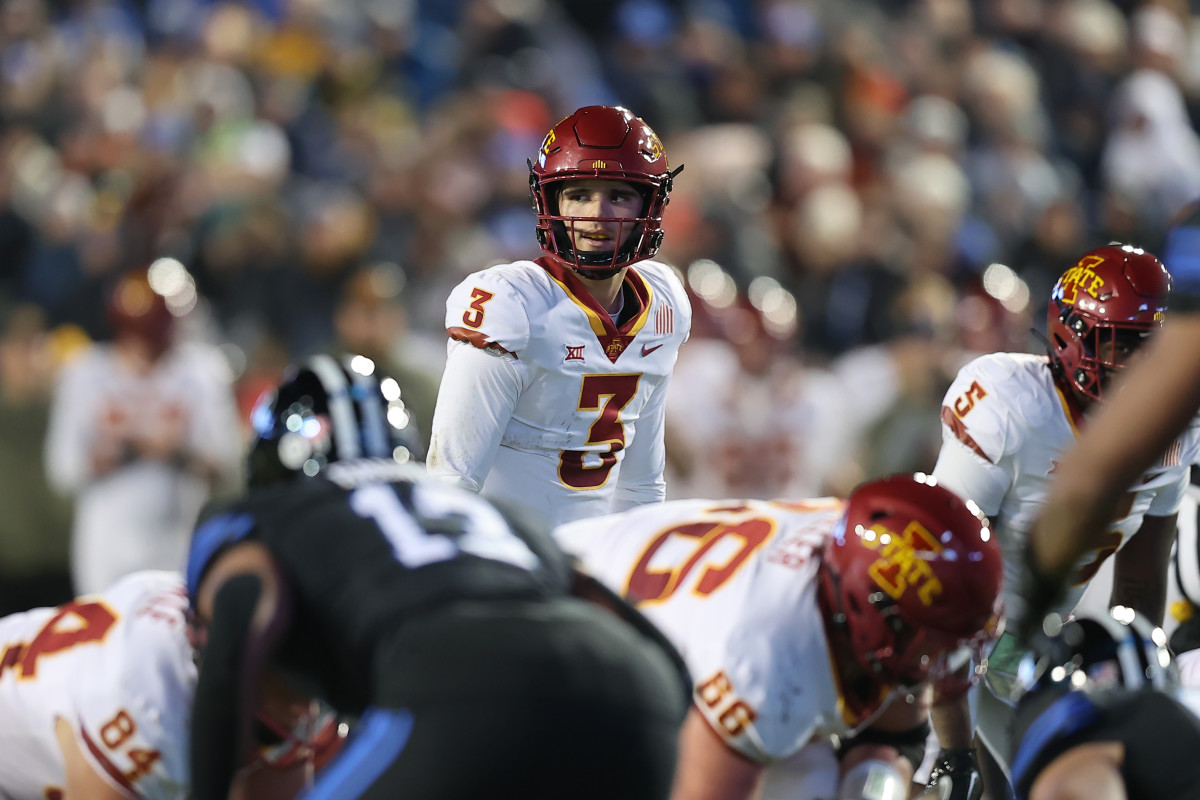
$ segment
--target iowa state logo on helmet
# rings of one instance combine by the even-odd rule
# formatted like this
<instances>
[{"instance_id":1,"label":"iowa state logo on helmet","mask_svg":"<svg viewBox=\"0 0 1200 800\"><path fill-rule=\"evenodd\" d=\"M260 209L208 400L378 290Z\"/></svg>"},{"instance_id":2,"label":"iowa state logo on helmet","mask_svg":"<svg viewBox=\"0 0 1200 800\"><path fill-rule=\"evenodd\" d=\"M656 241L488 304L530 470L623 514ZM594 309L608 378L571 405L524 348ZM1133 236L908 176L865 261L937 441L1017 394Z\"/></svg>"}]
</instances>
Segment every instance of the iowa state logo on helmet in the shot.
<instances>
[{"instance_id":1,"label":"iowa state logo on helmet","mask_svg":"<svg viewBox=\"0 0 1200 800\"><path fill-rule=\"evenodd\" d=\"M942 553L943 546L920 521L912 520L899 535L881 525L874 525L863 533L860 540L865 548L878 551L880 557L869 566L868 572L879 587L897 602L911 589L915 590L917 598L923 606L930 606L943 589L942 583L935 574L928 555Z\"/></svg>"},{"instance_id":2,"label":"iowa state logo on helmet","mask_svg":"<svg viewBox=\"0 0 1200 800\"><path fill-rule=\"evenodd\" d=\"M648 161L654 162L663 157L665 152L662 142L658 135L647 127L647 138L642 153Z\"/></svg>"},{"instance_id":3,"label":"iowa state logo on helmet","mask_svg":"<svg viewBox=\"0 0 1200 800\"><path fill-rule=\"evenodd\" d=\"M1057 290L1061 301L1068 304L1075 304L1080 289L1097 300L1101 299L1101 292L1105 285L1105 279L1094 271L1096 267L1105 261L1104 257L1095 254L1085 256L1061 276Z\"/></svg>"}]
</instances>

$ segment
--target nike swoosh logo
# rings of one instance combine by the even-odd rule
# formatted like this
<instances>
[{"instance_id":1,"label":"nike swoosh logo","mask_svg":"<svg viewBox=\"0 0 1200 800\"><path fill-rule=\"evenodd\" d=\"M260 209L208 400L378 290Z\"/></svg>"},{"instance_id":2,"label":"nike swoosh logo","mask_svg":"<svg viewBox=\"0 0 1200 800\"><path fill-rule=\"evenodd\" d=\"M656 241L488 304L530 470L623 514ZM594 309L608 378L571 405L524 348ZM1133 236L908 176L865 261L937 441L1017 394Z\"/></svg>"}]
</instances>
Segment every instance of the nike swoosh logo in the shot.
<instances>
[{"instance_id":1,"label":"nike swoosh logo","mask_svg":"<svg viewBox=\"0 0 1200 800\"><path fill-rule=\"evenodd\" d=\"M641 353L643 357L648 355L652 353L663 346L663 344L660 344L653 347L642 346Z\"/></svg>"}]
</instances>

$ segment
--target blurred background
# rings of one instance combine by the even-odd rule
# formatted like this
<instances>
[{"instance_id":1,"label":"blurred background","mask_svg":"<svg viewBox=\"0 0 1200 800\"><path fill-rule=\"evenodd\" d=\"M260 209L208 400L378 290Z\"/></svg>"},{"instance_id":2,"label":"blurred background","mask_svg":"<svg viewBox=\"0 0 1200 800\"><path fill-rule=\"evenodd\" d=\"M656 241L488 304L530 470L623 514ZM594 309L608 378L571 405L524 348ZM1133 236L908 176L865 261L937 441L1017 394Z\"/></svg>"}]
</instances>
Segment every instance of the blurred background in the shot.
<instances>
[{"instance_id":1,"label":"blurred background","mask_svg":"<svg viewBox=\"0 0 1200 800\"><path fill-rule=\"evenodd\" d=\"M551 124L583 104L625 104L662 135L671 165L686 164L667 209L662 260L680 269L693 296L697 319L672 388L669 437L671 496L802 496L845 492L860 479L899 470L931 469L939 444L938 405L957 368L975 354L999 350L1039 352L1049 288L1081 252L1115 239L1155 249L1173 212L1200 193L1200 144L1192 123L1200 109L1200 26L1188 0L460 0L0 0L0 613L70 595L70 532L88 492L131 459L118 445L97 456L85 434L75 439L82 465L65 480L45 444L67 399L89 398L104 426L151 413L101 396L109 375L130 368L125 394L168 391L196 399L178 370L147 381L159 357L64 376L120 339L111 297L131 271L144 271L171 311L173 349L207 350L206 373L244 441L249 407L288 362L317 352L349 349L367 354L401 381L413 415L427 433L444 354L444 298L468 272L537 254L525 165ZM171 445L172 465L221 494L216 458ZM204 413L181 400L164 406L163 419L180 430Z\"/></svg>"}]
</instances>

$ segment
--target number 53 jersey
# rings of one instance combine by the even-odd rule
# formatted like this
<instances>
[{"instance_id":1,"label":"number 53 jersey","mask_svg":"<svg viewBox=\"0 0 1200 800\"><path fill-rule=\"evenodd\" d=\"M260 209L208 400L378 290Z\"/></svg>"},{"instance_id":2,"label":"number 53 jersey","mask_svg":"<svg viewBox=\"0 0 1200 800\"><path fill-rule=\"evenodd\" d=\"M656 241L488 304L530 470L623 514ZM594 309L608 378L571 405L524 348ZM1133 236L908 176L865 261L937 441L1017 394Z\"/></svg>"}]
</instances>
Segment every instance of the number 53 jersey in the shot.
<instances>
[{"instance_id":1,"label":"number 53 jersey","mask_svg":"<svg viewBox=\"0 0 1200 800\"><path fill-rule=\"evenodd\" d=\"M819 551L843 511L841 502L824 499L794 504L765 501L680 500L560 526L554 534L561 547L579 559L585 570L635 603L681 652L695 683L692 703L730 747L757 762L768 763L791 757L810 741L847 733L863 721L845 719L817 597Z\"/></svg>"},{"instance_id":2,"label":"number 53 jersey","mask_svg":"<svg viewBox=\"0 0 1200 800\"><path fill-rule=\"evenodd\" d=\"M667 384L680 348L690 331L691 309L684 289L671 267L651 261L640 262L626 273L623 285L624 310L617 325L573 272L546 258L497 266L471 275L454 290L447 301L448 359L435 412L428 463L430 471L467 489L521 504L553 524L604 514L638 504L661 501L665 495L663 430Z\"/></svg>"},{"instance_id":3,"label":"number 53 jersey","mask_svg":"<svg viewBox=\"0 0 1200 800\"><path fill-rule=\"evenodd\" d=\"M57 731L69 732L94 771L125 794L150 800L186 797L188 785L187 737L196 673L185 625L186 600L182 576L168 572L137 572L121 580L103 594L83 596L60 607L36 609L0 619L0 797L16 800L54 800L63 796L65 768Z\"/></svg>"}]
</instances>

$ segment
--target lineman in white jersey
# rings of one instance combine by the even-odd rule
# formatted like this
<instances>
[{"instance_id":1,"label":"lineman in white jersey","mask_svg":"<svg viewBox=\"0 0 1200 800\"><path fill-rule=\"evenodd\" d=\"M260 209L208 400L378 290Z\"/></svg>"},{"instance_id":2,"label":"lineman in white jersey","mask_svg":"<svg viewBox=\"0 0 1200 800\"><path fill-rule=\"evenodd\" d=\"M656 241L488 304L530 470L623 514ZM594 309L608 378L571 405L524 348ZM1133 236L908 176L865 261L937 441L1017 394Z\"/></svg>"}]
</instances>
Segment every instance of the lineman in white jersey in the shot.
<instances>
[{"instance_id":1,"label":"lineman in white jersey","mask_svg":"<svg viewBox=\"0 0 1200 800\"><path fill-rule=\"evenodd\" d=\"M661 500L665 497L664 413L668 379L691 324L691 308L682 284L671 267L648 260L662 243L661 218L676 171L669 170L660 140L644 122L622 107L593 106L580 109L556 125L545 139L530 173L543 258L492 267L471 275L453 290L447 302L448 358L435 411L428 464L432 473L472 490L520 504L555 524Z\"/></svg>"},{"instance_id":2,"label":"lineman in white jersey","mask_svg":"<svg viewBox=\"0 0 1200 800\"><path fill-rule=\"evenodd\" d=\"M0 619L0 798L7 800L183 800L189 796L189 729L197 672L188 633L187 600L183 576L175 572L142 571L123 578L103 593L83 596L60 607L35 609ZM273 715L260 714L260 724L280 729L270 748L265 746L239 775L238 791L246 798L291 797L308 776L310 759L327 760L339 740L336 723L327 715L295 714L288 706L295 696L273 687L264 699ZM275 719L296 723L292 732L284 732ZM312 731L312 738L295 738Z\"/></svg>"},{"instance_id":3,"label":"lineman in white jersey","mask_svg":"<svg viewBox=\"0 0 1200 800\"><path fill-rule=\"evenodd\" d=\"M948 653L988 634L996 620L996 601L1001 579L999 553L981 514L927 477L894 477L861 485L845 503L827 498L808 502L681 500L558 527L555 538L589 573L633 601L681 651L695 682L693 707L682 731L674 800L737 800L754 797L823 798L876 798L906 795L911 765L920 762L928 727L917 687L940 669ZM839 743L840 779L831 744Z\"/></svg>"},{"instance_id":4,"label":"lineman in white jersey","mask_svg":"<svg viewBox=\"0 0 1200 800\"><path fill-rule=\"evenodd\" d=\"M946 394L942 410L943 444L934 474L942 484L975 501L994 522L1004 558L1006 613L1014 619L1023 613L1019 576L1024 563L1028 530L1043 507L1057 462L1074 446L1086 412L1098 400L1109 377L1162 322L1171 278L1155 256L1130 246L1108 246L1086 253L1056 284L1049 307L1049 357L1005 352L982 356L963 368ZM1107 545L1080 562L1075 586L1058 610L1064 617L1081 597L1084 587L1107 558L1116 553L1111 603L1134 607L1158 623L1162 620L1168 559L1180 501L1188 481L1188 455L1195 447L1194 431L1176 443L1128 494L1111 524ZM1003 636L987 660L986 689L977 689L979 737L1004 770L1011 759L1007 730L1011 714L1011 681L1019 655L1012 636ZM1007 775L987 774L993 797L999 798ZM943 736L943 748L970 747L956 736Z\"/></svg>"},{"instance_id":5,"label":"lineman in white jersey","mask_svg":"<svg viewBox=\"0 0 1200 800\"><path fill-rule=\"evenodd\" d=\"M0 795L13 800L142 797L148 800L185 797L188 783L187 728L196 676L185 623L186 598L181 576L168 572L138 572L120 581L104 594L85 596L61 607L37 609L0 619L0 782Z\"/></svg>"}]
</instances>

